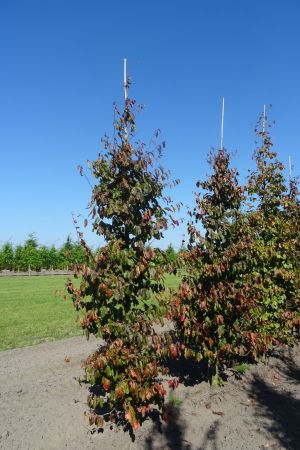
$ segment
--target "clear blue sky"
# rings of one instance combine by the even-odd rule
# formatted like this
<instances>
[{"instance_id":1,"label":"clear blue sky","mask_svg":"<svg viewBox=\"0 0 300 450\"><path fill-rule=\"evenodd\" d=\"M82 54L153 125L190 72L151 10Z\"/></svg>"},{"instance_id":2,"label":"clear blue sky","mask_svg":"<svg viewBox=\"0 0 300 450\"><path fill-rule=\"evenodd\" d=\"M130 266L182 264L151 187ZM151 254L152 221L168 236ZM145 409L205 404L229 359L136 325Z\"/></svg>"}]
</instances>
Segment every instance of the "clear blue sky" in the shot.
<instances>
[{"instance_id":1,"label":"clear blue sky","mask_svg":"<svg viewBox=\"0 0 300 450\"><path fill-rule=\"evenodd\" d=\"M207 173L206 152L220 143L220 119L221 97L225 96L225 147L236 152L234 160L243 177L251 163L251 155L255 146L253 129L264 103L273 105L270 116L277 121L273 131L275 147L284 164L292 154L296 174L300 172L300 26L300 2L296 0L217 0L112 1L42 0L0 0L0 105L1 205L0 244L9 239L14 243L22 242L30 232L35 232L42 244L61 244L69 233L74 233L71 212L85 214L91 191L87 183L78 173L77 165L97 156L103 134L112 132L112 101L122 102L123 57L128 58L128 70L133 80L131 95L147 106L137 121L140 138L147 143L154 129L160 128L167 143L163 165L183 182L174 190L173 197L187 205L193 205L192 193L196 181ZM179 247L185 226L167 234L163 247L171 241ZM88 233L88 239L93 245L102 243L96 236Z\"/></svg>"}]
</instances>

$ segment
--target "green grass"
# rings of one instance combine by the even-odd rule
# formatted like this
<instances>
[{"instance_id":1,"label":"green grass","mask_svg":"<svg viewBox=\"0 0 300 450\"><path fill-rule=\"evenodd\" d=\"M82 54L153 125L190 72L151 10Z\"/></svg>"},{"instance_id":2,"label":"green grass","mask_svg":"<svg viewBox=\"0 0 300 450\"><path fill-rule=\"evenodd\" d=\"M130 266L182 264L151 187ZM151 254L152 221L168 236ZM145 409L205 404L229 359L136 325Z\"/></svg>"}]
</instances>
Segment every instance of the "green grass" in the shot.
<instances>
[{"instance_id":1,"label":"green grass","mask_svg":"<svg viewBox=\"0 0 300 450\"><path fill-rule=\"evenodd\" d=\"M82 334L82 331L77 320L78 315L73 306L71 300L63 301L63 296L66 277L62 276L42 276L40 277L0 277L0 351L8 349L36 344L41 342L60 339ZM166 285L169 287L177 287L178 283L178 278L169 274L166 278ZM62 291L59 296L56 291Z\"/></svg>"},{"instance_id":2,"label":"green grass","mask_svg":"<svg viewBox=\"0 0 300 450\"><path fill-rule=\"evenodd\" d=\"M182 400L177 397L173 395L172 395L169 400L169 404L173 406L174 407L178 407L183 403Z\"/></svg>"},{"instance_id":3,"label":"green grass","mask_svg":"<svg viewBox=\"0 0 300 450\"><path fill-rule=\"evenodd\" d=\"M249 364L245 363L242 363L234 367L234 371L240 374L245 374L247 370L249 370L250 367Z\"/></svg>"},{"instance_id":4,"label":"green grass","mask_svg":"<svg viewBox=\"0 0 300 450\"><path fill-rule=\"evenodd\" d=\"M65 276L48 276L46 277L0 277L0 350L2 350L36 344L48 340L53 340L76 335L81 334L79 324L76 320L77 314L72 304L71 300L65 301L58 295L56 291L64 291Z\"/></svg>"}]
</instances>

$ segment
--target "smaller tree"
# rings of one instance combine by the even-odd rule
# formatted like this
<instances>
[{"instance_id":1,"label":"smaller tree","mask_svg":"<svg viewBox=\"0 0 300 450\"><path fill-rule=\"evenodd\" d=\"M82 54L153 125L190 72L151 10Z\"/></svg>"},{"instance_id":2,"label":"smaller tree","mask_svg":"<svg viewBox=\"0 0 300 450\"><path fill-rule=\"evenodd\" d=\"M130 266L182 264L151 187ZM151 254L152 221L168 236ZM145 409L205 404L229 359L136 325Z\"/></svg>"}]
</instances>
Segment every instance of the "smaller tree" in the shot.
<instances>
[{"instance_id":1,"label":"smaller tree","mask_svg":"<svg viewBox=\"0 0 300 450\"><path fill-rule=\"evenodd\" d=\"M30 266L30 268L36 270L40 270L42 265L42 263L39 252L39 248L37 239L34 233L32 233L32 235L31 233L26 241L25 241L23 249L23 263L26 267L27 270Z\"/></svg>"},{"instance_id":2,"label":"smaller tree","mask_svg":"<svg viewBox=\"0 0 300 450\"><path fill-rule=\"evenodd\" d=\"M291 177L289 181L289 191L284 203L284 219L286 226L286 234L288 234L288 238L284 243L292 250L287 253L289 256L289 270L290 282L287 286L287 294L286 292L287 300L287 312L291 318L289 323L292 331L296 329L299 333L300 323L300 205L298 185L298 179Z\"/></svg>"},{"instance_id":3,"label":"smaller tree","mask_svg":"<svg viewBox=\"0 0 300 450\"><path fill-rule=\"evenodd\" d=\"M172 263L176 261L177 257L177 254L172 244L169 244L166 250L165 251L166 258L168 263Z\"/></svg>"},{"instance_id":4,"label":"smaller tree","mask_svg":"<svg viewBox=\"0 0 300 450\"><path fill-rule=\"evenodd\" d=\"M16 245L14 256L14 269L16 272L19 271L23 271L27 270L28 266L26 268L26 262L24 256L24 249L22 245L18 245L17 247Z\"/></svg>"},{"instance_id":5,"label":"smaller tree","mask_svg":"<svg viewBox=\"0 0 300 450\"><path fill-rule=\"evenodd\" d=\"M284 166L277 158L277 154L273 149L273 145L270 137L269 126L262 127L262 117L257 128L256 133L261 143L255 151L254 156L256 167L249 177L248 191L252 202L252 207L249 212L249 220L254 240L248 267L248 274L256 274L256 283L252 285L252 289L259 298L257 305L253 312L256 324L262 335L268 336L272 344L288 342L292 339L292 335L290 326L291 312L289 305L299 299L299 275L294 269L297 264L296 250L297 234L291 211L292 204L287 193L286 182L284 176Z\"/></svg>"},{"instance_id":6,"label":"smaller tree","mask_svg":"<svg viewBox=\"0 0 300 450\"><path fill-rule=\"evenodd\" d=\"M210 369L210 379L220 380L218 372L222 365L238 355L245 355L251 347L251 334L249 330L249 319L251 307L255 306L255 299L251 294L248 284L240 276L244 261L239 256L251 245L252 239L247 227L247 221L242 211L242 206L244 199L244 189L238 185L237 170L230 167L230 154L223 149L209 156L209 163L212 168L212 175L204 181L199 181L196 186L202 190L196 195L196 207L189 213L192 219L188 225L189 242L188 251L183 256L186 274L183 278L173 304L173 314L179 339L178 351L183 348L186 357L194 356L197 361L203 360L207 361ZM201 222L205 234L196 226Z\"/></svg>"},{"instance_id":7,"label":"smaller tree","mask_svg":"<svg viewBox=\"0 0 300 450\"><path fill-rule=\"evenodd\" d=\"M47 256L48 262L48 268L54 269L55 268L59 268L60 266L59 252L55 246L53 244L49 249L48 254L48 258Z\"/></svg>"},{"instance_id":8,"label":"smaller tree","mask_svg":"<svg viewBox=\"0 0 300 450\"><path fill-rule=\"evenodd\" d=\"M85 261L85 256L83 248L80 244L79 242L73 244L72 252L71 257L70 265L69 267L73 269L74 265L79 264L83 264Z\"/></svg>"},{"instance_id":9,"label":"smaller tree","mask_svg":"<svg viewBox=\"0 0 300 450\"><path fill-rule=\"evenodd\" d=\"M6 242L2 247L0 251L0 270L13 270L14 260L14 250L12 245L10 242Z\"/></svg>"}]
</instances>

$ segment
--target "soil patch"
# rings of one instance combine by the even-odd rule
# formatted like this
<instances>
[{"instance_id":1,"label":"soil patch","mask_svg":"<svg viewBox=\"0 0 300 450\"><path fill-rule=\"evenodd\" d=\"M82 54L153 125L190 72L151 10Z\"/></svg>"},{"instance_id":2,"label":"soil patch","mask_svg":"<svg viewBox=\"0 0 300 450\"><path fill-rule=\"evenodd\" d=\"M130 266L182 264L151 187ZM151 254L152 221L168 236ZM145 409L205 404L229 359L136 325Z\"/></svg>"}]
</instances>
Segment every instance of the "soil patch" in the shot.
<instances>
[{"instance_id":1,"label":"soil patch","mask_svg":"<svg viewBox=\"0 0 300 450\"><path fill-rule=\"evenodd\" d=\"M74 378L82 375L81 360L97 347L97 340L91 339L88 343L82 336L29 347L0 352L0 448L7 450L23 449L38 450L46 449L60 450L66 448L74 450L91 449L136 449L157 450L165 449L180 450L198 450L207 449L220 450L272 448L279 448L296 450L300 448L300 345L296 346L292 349L284 349L276 356L271 357L264 363L252 366L239 381L231 373L227 383L222 388L211 388L204 382L188 386L181 385L174 393L170 402L169 419L167 425L147 420L136 434L134 443L122 429L105 427L104 433L92 433L84 416L86 408L87 386L79 384Z\"/></svg>"}]
</instances>

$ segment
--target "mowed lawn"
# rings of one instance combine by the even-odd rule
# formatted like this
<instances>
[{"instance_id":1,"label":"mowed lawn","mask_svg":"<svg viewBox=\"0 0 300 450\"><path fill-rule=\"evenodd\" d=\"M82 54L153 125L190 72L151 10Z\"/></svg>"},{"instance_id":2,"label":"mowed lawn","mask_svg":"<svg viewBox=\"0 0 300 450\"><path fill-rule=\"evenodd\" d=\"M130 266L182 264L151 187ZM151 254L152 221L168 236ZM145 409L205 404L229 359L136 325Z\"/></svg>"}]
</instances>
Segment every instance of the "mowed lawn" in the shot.
<instances>
[{"instance_id":1,"label":"mowed lawn","mask_svg":"<svg viewBox=\"0 0 300 450\"><path fill-rule=\"evenodd\" d=\"M46 341L55 340L82 334L78 319L79 313L75 311L70 299L66 301L64 300L66 276L42 276L40 277L0 277L0 351L3 350L31 345ZM177 287L179 280L176 276L169 275L165 278L167 287Z\"/></svg>"}]
</instances>

